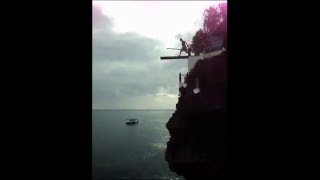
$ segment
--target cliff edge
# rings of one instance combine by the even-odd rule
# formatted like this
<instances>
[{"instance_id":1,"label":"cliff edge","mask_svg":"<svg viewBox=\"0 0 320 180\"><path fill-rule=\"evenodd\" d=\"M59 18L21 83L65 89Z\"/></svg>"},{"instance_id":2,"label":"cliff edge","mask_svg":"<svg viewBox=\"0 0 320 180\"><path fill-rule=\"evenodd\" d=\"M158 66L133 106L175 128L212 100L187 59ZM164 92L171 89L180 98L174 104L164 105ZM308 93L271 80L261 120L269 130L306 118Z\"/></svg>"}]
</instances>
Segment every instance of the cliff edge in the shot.
<instances>
[{"instance_id":1,"label":"cliff edge","mask_svg":"<svg viewBox=\"0 0 320 180\"><path fill-rule=\"evenodd\" d=\"M227 114L227 50L221 54L209 59L199 60L192 71L188 75L185 79L186 87L179 87L180 95L175 111L167 123L166 126L171 136L168 142L165 157L171 170L188 179L213 179L218 180L227 179L227 159L228 155L227 138L228 129ZM194 91L197 85L200 89L200 92L196 93Z\"/></svg>"}]
</instances>

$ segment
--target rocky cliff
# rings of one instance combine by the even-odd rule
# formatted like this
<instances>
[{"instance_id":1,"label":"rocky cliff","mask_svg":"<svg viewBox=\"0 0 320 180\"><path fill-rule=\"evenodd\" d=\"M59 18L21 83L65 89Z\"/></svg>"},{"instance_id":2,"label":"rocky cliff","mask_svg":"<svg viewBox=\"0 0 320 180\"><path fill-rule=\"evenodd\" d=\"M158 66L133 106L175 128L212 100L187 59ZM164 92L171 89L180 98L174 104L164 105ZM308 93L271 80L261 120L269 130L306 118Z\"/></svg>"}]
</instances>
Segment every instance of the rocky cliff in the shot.
<instances>
[{"instance_id":1,"label":"rocky cliff","mask_svg":"<svg viewBox=\"0 0 320 180\"><path fill-rule=\"evenodd\" d=\"M227 51L224 51L221 55L207 59L198 61L194 68L185 79L186 87L180 86L180 95L175 111L169 120L166 125L171 137L167 144L166 155L166 159L172 172L173 171L187 179L227 179L227 160L228 154L227 135L228 131L227 110ZM193 93L197 83L201 92Z\"/></svg>"}]
</instances>

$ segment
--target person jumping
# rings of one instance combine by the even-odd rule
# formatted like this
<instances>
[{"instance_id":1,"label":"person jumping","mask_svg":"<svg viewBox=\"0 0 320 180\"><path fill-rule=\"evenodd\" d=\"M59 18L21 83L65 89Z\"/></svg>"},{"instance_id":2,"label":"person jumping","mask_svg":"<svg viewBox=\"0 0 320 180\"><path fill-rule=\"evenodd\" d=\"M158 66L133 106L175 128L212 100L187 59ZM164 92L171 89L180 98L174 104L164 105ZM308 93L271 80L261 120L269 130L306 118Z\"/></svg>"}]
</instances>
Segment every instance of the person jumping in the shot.
<instances>
[{"instance_id":1,"label":"person jumping","mask_svg":"<svg viewBox=\"0 0 320 180\"><path fill-rule=\"evenodd\" d=\"M179 56L181 56L181 54L183 51L189 54L188 55L189 57L191 54L191 50L188 44L183 40L182 39L181 37L180 40L182 45L182 49L181 47Z\"/></svg>"}]
</instances>

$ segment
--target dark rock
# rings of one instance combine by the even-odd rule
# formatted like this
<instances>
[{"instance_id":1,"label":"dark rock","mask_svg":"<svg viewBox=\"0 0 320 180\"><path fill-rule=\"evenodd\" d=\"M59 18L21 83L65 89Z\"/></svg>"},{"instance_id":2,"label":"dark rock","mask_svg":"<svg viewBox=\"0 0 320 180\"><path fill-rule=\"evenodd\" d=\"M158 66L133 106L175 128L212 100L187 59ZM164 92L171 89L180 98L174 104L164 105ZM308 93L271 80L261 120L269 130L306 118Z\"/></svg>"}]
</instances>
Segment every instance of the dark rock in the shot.
<instances>
[{"instance_id":1,"label":"dark rock","mask_svg":"<svg viewBox=\"0 0 320 180\"><path fill-rule=\"evenodd\" d=\"M188 179L214 179L218 180L227 179L227 157L228 153L227 144L227 118L226 109L227 105L226 101L227 89L227 50L220 55L209 59L198 61L193 70L186 78L187 88L179 87L180 95L175 111L169 120L166 125L171 137L167 145L166 154L165 158L168 163L171 170ZM196 94L192 91L196 88L196 78L199 79L199 84L200 92Z\"/></svg>"}]
</instances>

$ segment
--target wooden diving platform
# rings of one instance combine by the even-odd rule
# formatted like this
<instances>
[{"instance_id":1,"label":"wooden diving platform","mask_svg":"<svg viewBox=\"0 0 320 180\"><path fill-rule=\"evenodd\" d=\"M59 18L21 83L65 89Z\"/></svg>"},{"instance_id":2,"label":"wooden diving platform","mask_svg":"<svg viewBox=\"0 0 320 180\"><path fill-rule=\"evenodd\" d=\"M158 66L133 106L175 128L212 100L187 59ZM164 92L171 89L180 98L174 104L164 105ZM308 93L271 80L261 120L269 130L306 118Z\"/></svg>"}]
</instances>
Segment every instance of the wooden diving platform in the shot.
<instances>
[{"instance_id":1,"label":"wooden diving platform","mask_svg":"<svg viewBox=\"0 0 320 180\"><path fill-rule=\"evenodd\" d=\"M173 59L188 59L189 56L164 56L159 58L162 60L166 60Z\"/></svg>"}]
</instances>

